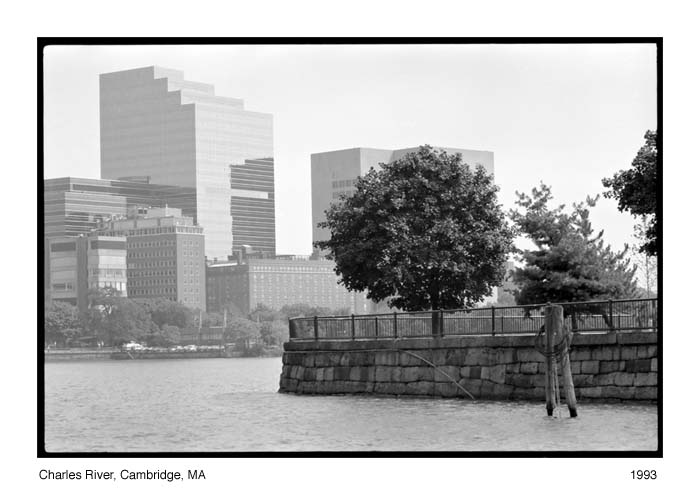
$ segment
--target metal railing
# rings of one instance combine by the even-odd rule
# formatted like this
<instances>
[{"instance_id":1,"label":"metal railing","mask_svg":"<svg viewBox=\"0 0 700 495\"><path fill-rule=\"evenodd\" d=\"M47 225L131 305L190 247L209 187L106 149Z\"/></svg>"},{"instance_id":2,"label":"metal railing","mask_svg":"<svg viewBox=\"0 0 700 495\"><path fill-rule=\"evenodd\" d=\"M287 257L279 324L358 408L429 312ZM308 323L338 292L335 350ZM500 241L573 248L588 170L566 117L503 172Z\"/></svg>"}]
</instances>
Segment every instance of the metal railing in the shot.
<instances>
[{"instance_id":1,"label":"metal railing","mask_svg":"<svg viewBox=\"0 0 700 495\"><path fill-rule=\"evenodd\" d=\"M414 338L479 335L536 334L544 324L544 305L531 305L527 306L487 307L468 309L373 314L367 315L299 317L289 319L290 340L361 340ZM638 299L557 303L564 307L564 326L574 332L592 332L630 330L658 330L658 299L648 299Z\"/></svg>"}]
</instances>

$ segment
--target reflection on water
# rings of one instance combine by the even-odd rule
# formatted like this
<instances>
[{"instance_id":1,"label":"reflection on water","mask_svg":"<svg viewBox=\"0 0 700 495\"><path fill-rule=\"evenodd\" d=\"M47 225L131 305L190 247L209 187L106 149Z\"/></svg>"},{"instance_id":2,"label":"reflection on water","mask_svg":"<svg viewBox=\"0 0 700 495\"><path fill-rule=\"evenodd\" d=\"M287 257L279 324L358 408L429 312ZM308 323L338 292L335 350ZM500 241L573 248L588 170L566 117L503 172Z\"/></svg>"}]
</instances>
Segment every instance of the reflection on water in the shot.
<instances>
[{"instance_id":1,"label":"reflection on water","mask_svg":"<svg viewBox=\"0 0 700 495\"><path fill-rule=\"evenodd\" d=\"M277 393L282 358L240 359L144 360L46 363L45 383L46 389L46 448L48 452L81 451L127 452L131 451L194 452L232 451L378 451L458 451L653 450L657 449L657 409L655 405L627 404L579 404L579 418L570 419L565 409L559 419L547 417L543 403L476 401L457 399L382 398L365 396L298 396Z\"/></svg>"}]
</instances>

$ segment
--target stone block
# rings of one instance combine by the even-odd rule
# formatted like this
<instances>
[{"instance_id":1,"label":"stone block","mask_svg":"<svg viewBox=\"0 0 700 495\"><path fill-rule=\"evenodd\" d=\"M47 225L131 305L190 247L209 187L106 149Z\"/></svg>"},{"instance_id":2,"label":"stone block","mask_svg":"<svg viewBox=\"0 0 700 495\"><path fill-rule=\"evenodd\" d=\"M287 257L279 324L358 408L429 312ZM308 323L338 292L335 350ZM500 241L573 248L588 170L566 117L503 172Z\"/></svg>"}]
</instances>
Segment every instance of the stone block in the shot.
<instances>
[{"instance_id":1,"label":"stone block","mask_svg":"<svg viewBox=\"0 0 700 495\"><path fill-rule=\"evenodd\" d=\"M405 384L405 393L412 395L424 395L428 396L434 394L435 384L434 382L423 381L414 382Z\"/></svg>"},{"instance_id":2,"label":"stone block","mask_svg":"<svg viewBox=\"0 0 700 495\"><path fill-rule=\"evenodd\" d=\"M443 397L459 397L465 394L453 383L435 383L435 395Z\"/></svg>"},{"instance_id":3,"label":"stone block","mask_svg":"<svg viewBox=\"0 0 700 495\"><path fill-rule=\"evenodd\" d=\"M466 354L464 349L448 349L445 359L445 365L454 366L460 366L464 363L465 355Z\"/></svg>"},{"instance_id":4,"label":"stone block","mask_svg":"<svg viewBox=\"0 0 700 495\"><path fill-rule=\"evenodd\" d=\"M326 352L320 352L315 355L314 362L314 366L317 368L321 368L330 366L330 358L328 353Z\"/></svg>"},{"instance_id":5,"label":"stone block","mask_svg":"<svg viewBox=\"0 0 700 495\"><path fill-rule=\"evenodd\" d=\"M323 368L324 373L323 378L324 381L333 381L334 377L334 368L332 367L325 367L327 368Z\"/></svg>"},{"instance_id":6,"label":"stone block","mask_svg":"<svg viewBox=\"0 0 700 495\"><path fill-rule=\"evenodd\" d=\"M570 367L572 375L575 374L580 374L581 372L581 362L579 361L570 361Z\"/></svg>"},{"instance_id":7,"label":"stone block","mask_svg":"<svg viewBox=\"0 0 700 495\"><path fill-rule=\"evenodd\" d=\"M329 364L329 366L340 366L341 359L342 357L342 353L334 352L332 352L328 354Z\"/></svg>"},{"instance_id":8,"label":"stone block","mask_svg":"<svg viewBox=\"0 0 700 495\"><path fill-rule=\"evenodd\" d=\"M483 381L479 389L479 396L483 398L487 398L492 399L497 398L495 394L495 390L496 384L492 382L487 381Z\"/></svg>"},{"instance_id":9,"label":"stone block","mask_svg":"<svg viewBox=\"0 0 700 495\"><path fill-rule=\"evenodd\" d=\"M324 381L324 372L325 372L324 368L314 368L315 372L315 376L314 380L317 381L321 382Z\"/></svg>"},{"instance_id":10,"label":"stone block","mask_svg":"<svg viewBox=\"0 0 700 495\"><path fill-rule=\"evenodd\" d=\"M315 392L315 388L314 386L315 382L312 382L302 381L297 388L297 392L299 392L303 394L311 394Z\"/></svg>"},{"instance_id":11,"label":"stone block","mask_svg":"<svg viewBox=\"0 0 700 495\"><path fill-rule=\"evenodd\" d=\"M395 351L379 351L374 353L374 364L378 366L397 366L399 363L399 353Z\"/></svg>"},{"instance_id":12,"label":"stone block","mask_svg":"<svg viewBox=\"0 0 700 495\"><path fill-rule=\"evenodd\" d=\"M520 365L520 372L524 374L537 374L538 372L538 367L539 363L535 362L525 362Z\"/></svg>"},{"instance_id":13,"label":"stone block","mask_svg":"<svg viewBox=\"0 0 700 495\"><path fill-rule=\"evenodd\" d=\"M291 376L291 371L292 367L291 365L283 364L281 375L281 377L285 377L287 378Z\"/></svg>"},{"instance_id":14,"label":"stone block","mask_svg":"<svg viewBox=\"0 0 700 495\"><path fill-rule=\"evenodd\" d=\"M303 354L295 352L285 352L283 356L283 363L286 359L286 364L293 365L299 365L303 364Z\"/></svg>"},{"instance_id":15,"label":"stone block","mask_svg":"<svg viewBox=\"0 0 700 495\"><path fill-rule=\"evenodd\" d=\"M605 386L602 391L601 398L626 399L633 399L634 395L634 387Z\"/></svg>"},{"instance_id":16,"label":"stone block","mask_svg":"<svg viewBox=\"0 0 700 495\"><path fill-rule=\"evenodd\" d=\"M591 353L591 359L601 361L609 361L615 359L613 353L613 349L608 346L603 347L599 347L594 349Z\"/></svg>"},{"instance_id":17,"label":"stone block","mask_svg":"<svg viewBox=\"0 0 700 495\"><path fill-rule=\"evenodd\" d=\"M595 385L595 375L580 374L578 375L573 375L573 381L575 387L590 387Z\"/></svg>"},{"instance_id":18,"label":"stone block","mask_svg":"<svg viewBox=\"0 0 700 495\"><path fill-rule=\"evenodd\" d=\"M351 353L347 352L346 352L341 355L340 362L340 366L350 366L351 358Z\"/></svg>"},{"instance_id":19,"label":"stone block","mask_svg":"<svg viewBox=\"0 0 700 495\"><path fill-rule=\"evenodd\" d=\"M348 366L339 366L334 368L334 380L339 381L346 381L350 379L350 374L351 368Z\"/></svg>"},{"instance_id":20,"label":"stone block","mask_svg":"<svg viewBox=\"0 0 700 495\"><path fill-rule=\"evenodd\" d=\"M303 377L302 377L305 382L307 381L311 382L315 381L316 375L316 369L312 367L310 368L304 368Z\"/></svg>"},{"instance_id":21,"label":"stone block","mask_svg":"<svg viewBox=\"0 0 700 495\"><path fill-rule=\"evenodd\" d=\"M505 380L505 384L513 385L514 387L521 388L530 388L534 387L534 380L536 375L527 375L516 374L512 375L506 375Z\"/></svg>"},{"instance_id":22,"label":"stone block","mask_svg":"<svg viewBox=\"0 0 700 495\"><path fill-rule=\"evenodd\" d=\"M395 366L399 364L399 352L393 351L383 351L375 353L374 362L376 365L389 366Z\"/></svg>"},{"instance_id":23,"label":"stone block","mask_svg":"<svg viewBox=\"0 0 700 495\"><path fill-rule=\"evenodd\" d=\"M637 358L637 346L631 345L622 348L621 351L620 355L622 360L632 360Z\"/></svg>"},{"instance_id":24,"label":"stone block","mask_svg":"<svg viewBox=\"0 0 700 495\"><path fill-rule=\"evenodd\" d=\"M467 366L473 366L478 364L479 358L480 353L481 355L482 349L480 348L470 348L465 351L464 359L463 364Z\"/></svg>"},{"instance_id":25,"label":"stone block","mask_svg":"<svg viewBox=\"0 0 700 495\"><path fill-rule=\"evenodd\" d=\"M401 367L410 366L418 366L425 365L425 362L415 357L404 352L399 353L399 363ZM425 353L425 351L410 351L417 355L423 356Z\"/></svg>"},{"instance_id":26,"label":"stone block","mask_svg":"<svg viewBox=\"0 0 700 495\"><path fill-rule=\"evenodd\" d=\"M400 369L396 367L384 366L375 366L375 382L391 382L392 380L393 370L396 369L400 374Z\"/></svg>"},{"instance_id":27,"label":"stone block","mask_svg":"<svg viewBox=\"0 0 700 495\"><path fill-rule=\"evenodd\" d=\"M476 397L478 397L478 390L482 383L480 379L461 378L458 383L469 392ZM462 393L464 392L459 392Z\"/></svg>"},{"instance_id":28,"label":"stone block","mask_svg":"<svg viewBox=\"0 0 700 495\"><path fill-rule=\"evenodd\" d=\"M636 373L634 376L634 387L645 386L645 387L652 386L657 386L657 373L653 372L646 373Z\"/></svg>"},{"instance_id":29,"label":"stone block","mask_svg":"<svg viewBox=\"0 0 700 495\"><path fill-rule=\"evenodd\" d=\"M546 364L545 362L542 362L538 363L537 373L539 374L543 374L546 373Z\"/></svg>"},{"instance_id":30,"label":"stone block","mask_svg":"<svg viewBox=\"0 0 700 495\"><path fill-rule=\"evenodd\" d=\"M493 392L495 398L502 399L510 399L514 391L514 387L510 385L497 383L494 387Z\"/></svg>"},{"instance_id":31,"label":"stone block","mask_svg":"<svg viewBox=\"0 0 700 495\"><path fill-rule=\"evenodd\" d=\"M645 344L657 344L657 333L652 331L636 331L634 332L622 332L618 333L617 338L617 342L622 345Z\"/></svg>"},{"instance_id":32,"label":"stone block","mask_svg":"<svg viewBox=\"0 0 700 495\"><path fill-rule=\"evenodd\" d=\"M368 367L364 366L353 366L350 370L350 380L355 381L367 382L369 377L369 371Z\"/></svg>"},{"instance_id":33,"label":"stone block","mask_svg":"<svg viewBox=\"0 0 700 495\"><path fill-rule=\"evenodd\" d=\"M603 374L597 375L596 380L596 384L602 386L614 385L615 374L617 373L607 373Z\"/></svg>"},{"instance_id":34,"label":"stone block","mask_svg":"<svg viewBox=\"0 0 700 495\"><path fill-rule=\"evenodd\" d=\"M497 350L497 362L501 364L519 363L517 354L517 350L514 348L501 348Z\"/></svg>"},{"instance_id":35,"label":"stone block","mask_svg":"<svg viewBox=\"0 0 700 495\"><path fill-rule=\"evenodd\" d=\"M647 348L647 357L652 358L653 358L657 357L658 349L656 344L652 344L654 345L649 345Z\"/></svg>"},{"instance_id":36,"label":"stone block","mask_svg":"<svg viewBox=\"0 0 700 495\"><path fill-rule=\"evenodd\" d=\"M402 395L406 393L406 384L400 383L379 382L374 384L373 392L377 394L390 395Z\"/></svg>"},{"instance_id":37,"label":"stone block","mask_svg":"<svg viewBox=\"0 0 700 495\"><path fill-rule=\"evenodd\" d=\"M521 363L517 362L513 363L511 363L506 365L506 373L511 374L516 374L521 372Z\"/></svg>"},{"instance_id":38,"label":"stone block","mask_svg":"<svg viewBox=\"0 0 700 495\"><path fill-rule=\"evenodd\" d=\"M434 349L431 353L427 358L432 363L437 366L442 366L446 364L447 357L448 351L447 349Z\"/></svg>"},{"instance_id":39,"label":"stone block","mask_svg":"<svg viewBox=\"0 0 700 495\"><path fill-rule=\"evenodd\" d=\"M368 351L363 352L356 352L350 353L349 366L367 366L373 364L373 353Z\"/></svg>"},{"instance_id":40,"label":"stone block","mask_svg":"<svg viewBox=\"0 0 700 495\"><path fill-rule=\"evenodd\" d=\"M434 378L434 371L432 367L426 366L417 366L415 367L410 367L400 368L400 381L403 382L426 381L432 381Z\"/></svg>"},{"instance_id":41,"label":"stone block","mask_svg":"<svg viewBox=\"0 0 700 495\"><path fill-rule=\"evenodd\" d=\"M440 366L437 368L441 371L435 371L434 376L434 380L437 382L447 382L451 381L450 378L457 381L460 377L460 368L453 366Z\"/></svg>"},{"instance_id":42,"label":"stone block","mask_svg":"<svg viewBox=\"0 0 700 495\"><path fill-rule=\"evenodd\" d=\"M640 400L657 400L657 387L635 387L634 398Z\"/></svg>"},{"instance_id":43,"label":"stone block","mask_svg":"<svg viewBox=\"0 0 700 495\"><path fill-rule=\"evenodd\" d=\"M650 366L650 370L654 372L657 372L658 370L658 358L652 358L651 361Z\"/></svg>"},{"instance_id":44,"label":"stone block","mask_svg":"<svg viewBox=\"0 0 700 495\"><path fill-rule=\"evenodd\" d=\"M526 349L517 349L517 361L522 363L527 362L544 362L544 357L538 352L532 348L528 348L530 349L524 348Z\"/></svg>"},{"instance_id":45,"label":"stone block","mask_svg":"<svg viewBox=\"0 0 700 495\"><path fill-rule=\"evenodd\" d=\"M295 392L296 390L297 384L297 380L295 380L287 378L283 378L280 382L280 391L283 392Z\"/></svg>"},{"instance_id":46,"label":"stone block","mask_svg":"<svg viewBox=\"0 0 700 495\"><path fill-rule=\"evenodd\" d=\"M505 374L506 376L505 368L505 364L491 366L487 367L483 367L481 377L482 379L486 379L492 382L501 384L505 383Z\"/></svg>"},{"instance_id":47,"label":"stone block","mask_svg":"<svg viewBox=\"0 0 700 495\"><path fill-rule=\"evenodd\" d=\"M620 367L620 363L617 361L601 361L600 363L599 372L603 374L605 373L609 373L618 371Z\"/></svg>"},{"instance_id":48,"label":"stone block","mask_svg":"<svg viewBox=\"0 0 700 495\"><path fill-rule=\"evenodd\" d=\"M599 386L592 387L582 387L578 390L578 394L579 392L581 398L600 398L603 392L603 388Z\"/></svg>"},{"instance_id":49,"label":"stone block","mask_svg":"<svg viewBox=\"0 0 700 495\"><path fill-rule=\"evenodd\" d=\"M651 359L638 359L634 360L629 360L625 362L625 371L632 372L647 372L651 371Z\"/></svg>"},{"instance_id":50,"label":"stone block","mask_svg":"<svg viewBox=\"0 0 700 495\"><path fill-rule=\"evenodd\" d=\"M632 386L634 382L634 374L626 372L617 372L613 373L614 377L614 385L621 386Z\"/></svg>"},{"instance_id":51,"label":"stone block","mask_svg":"<svg viewBox=\"0 0 700 495\"><path fill-rule=\"evenodd\" d=\"M482 367L480 366L472 366L471 365L470 370L469 378L476 379L480 379L481 377L481 373Z\"/></svg>"},{"instance_id":52,"label":"stone block","mask_svg":"<svg viewBox=\"0 0 700 495\"><path fill-rule=\"evenodd\" d=\"M308 353L304 355L303 360L303 366L309 368L314 367L315 361L315 357L313 353Z\"/></svg>"},{"instance_id":53,"label":"stone block","mask_svg":"<svg viewBox=\"0 0 700 495\"><path fill-rule=\"evenodd\" d=\"M599 361L590 360L588 361L583 361L581 364L581 373L586 374L597 374L599 371Z\"/></svg>"},{"instance_id":54,"label":"stone block","mask_svg":"<svg viewBox=\"0 0 700 495\"><path fill-rule=\"evenodd\" d=\"M591 359L591 350L583 348L573 348L570 353L570 359L573 361L585 361Z\"/></svg>"}]
</instances>

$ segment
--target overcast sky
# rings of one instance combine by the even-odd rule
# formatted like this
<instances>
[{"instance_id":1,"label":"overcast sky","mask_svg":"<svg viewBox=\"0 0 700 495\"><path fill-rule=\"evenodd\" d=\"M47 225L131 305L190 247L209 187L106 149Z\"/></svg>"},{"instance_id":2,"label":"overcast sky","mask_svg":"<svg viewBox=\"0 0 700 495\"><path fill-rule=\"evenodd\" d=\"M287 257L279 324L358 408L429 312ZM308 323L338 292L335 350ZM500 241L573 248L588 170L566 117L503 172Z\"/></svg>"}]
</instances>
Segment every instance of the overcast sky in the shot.
<instances>
[{"instance_id":1,"label":"overcast sky","mask_svg":"<svg viewBox=\"0 0 700 495\"><path fill-rule=\"evenodd\" d=\"M552 186L556 202L568 204L602 192L601 179L630 166L647 129L656 129L656 88L655 45L461 45L255 46L99 46L49 47L45 52L45 178L67 176L99 178L99 102L98 77L100 73L153 65L183 70L186 79L213 84L218 95L243 98L247 110L273 113L278 254L310 254L311 246L310 153L353 147L404 148L424 144L495 152L495 178L501 189L500 200L506 209L513 207L516 190L527 191L542 181ZM593 224L617 250L632 239L633 217L617 211L615 201L602 199L592 213Z\"/></svg>"}]
</instances>

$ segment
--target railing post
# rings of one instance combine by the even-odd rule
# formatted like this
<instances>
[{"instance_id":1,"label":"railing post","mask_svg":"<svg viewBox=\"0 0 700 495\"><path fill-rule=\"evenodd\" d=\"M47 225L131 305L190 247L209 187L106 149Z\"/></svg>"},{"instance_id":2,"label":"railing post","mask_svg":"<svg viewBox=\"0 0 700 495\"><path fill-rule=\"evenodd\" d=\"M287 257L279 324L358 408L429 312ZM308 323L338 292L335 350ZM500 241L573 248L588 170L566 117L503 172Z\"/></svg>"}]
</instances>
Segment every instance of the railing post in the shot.
<instances>
[{"instance_id":1,"label":"railing post","mask_svg":"<svg viewBox=\"0 0 700 495\"><path fill-rule=\"evenodd\" d=\"M314 340L318 340L318 315L314 316Z\"/></svg>"},{"instance_id":2,"label":"railing post","mask_svg":"<svg viewBox=\"0 0 700 495\"><path fill-rule=\"evenodd\" d=\"M353 314L351 314L351 339L354 340L355 340L355 315Z\"/></svg>"},{"instance_id":3,"label":"railing post","mask_svg":"<svg viewBox=\"0 0 700 495\"><path fill-rule=\"evenodd\" d=\"M398 339L398 330L397 313L395 312L393 313L394 331L394 339Z\"/></svg>"},{"instance_id":4,"label":"railing post","mask_svg":"<svg viewBox=\"0 0 700 495\"><path fill-rule=\"evenodd\" d=\"M491 308L492 324L492 336L495 336L495 308L492 304Z\"/></svg>"},{"instance_id":5,"label":"railing post","mask_svg":"<svg viewBox=\"0 0 700 495\"><path fill-rule=\"evenodd\" d=\"M378 339L379 335L378 321L378 317L376 315L375 318L375 339Z\"/></svg>"},{"instance_id":6,"label":"railing post","mask_svg":"<svg viewBox=\"0 0 700 495\"><path fill-rule=\"evenodd\" d=\"M610 325L611 329L614 329L615 328L614 324L613 315L613 303L611 299L608 302L609 307L610 321Z\"/></svg>"},{"instance_id":7,"label":"railing post","mask_svg":"<svg viewBox=\"0 0 700 495\"><path fill-rule=\"evenodd\" d=\"M439 332L440 337L443 337L444 335L444 311L442 310L441 309L439 315L440 321L439 328L440 334Z\"/></svg>"}]
</instances>

